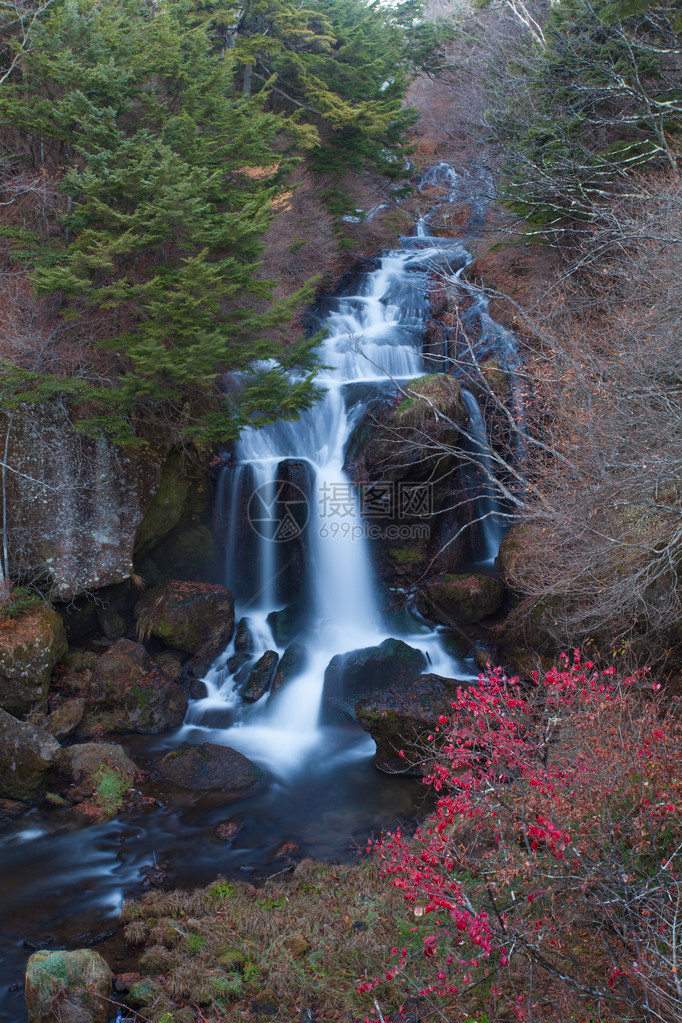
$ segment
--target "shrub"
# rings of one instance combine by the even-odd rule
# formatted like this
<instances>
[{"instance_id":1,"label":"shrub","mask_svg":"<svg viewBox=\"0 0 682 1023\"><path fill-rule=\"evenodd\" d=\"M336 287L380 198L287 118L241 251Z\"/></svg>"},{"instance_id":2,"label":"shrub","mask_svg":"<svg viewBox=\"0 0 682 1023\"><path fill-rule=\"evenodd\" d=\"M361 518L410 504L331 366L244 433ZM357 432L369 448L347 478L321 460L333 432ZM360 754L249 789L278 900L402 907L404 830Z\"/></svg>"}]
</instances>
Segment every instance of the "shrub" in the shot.
<instances>
[{"instance_id":1,"label":"shrub","mask_svg":"<svg viewBox=\"0 0 682 1023\"><path fill-rule=\"evenodd\" d=\"M393 951L384 976L392 981L400 975L424 997L446 999L460 1013L480 1011L483 991L490 1019L553 1020L577 1019L664 1020L682 1017L682 991L675 967L679 951L679 918L682 908L681 847L682 782L679 772L682 732L681 722L645 673L619 681L613 668L599 671L576 650L572 663L564 654L559 666L525 687L496 669L480 676L477 686L458 689L449 719L442 715L428 742L434 769L426 780L438 794L437 808L412 838L397 830L374 845L390 885L402 890L412 915ZM378 977L359 986L379 1011L384 979Z\"/></svg>"}]
</instances>

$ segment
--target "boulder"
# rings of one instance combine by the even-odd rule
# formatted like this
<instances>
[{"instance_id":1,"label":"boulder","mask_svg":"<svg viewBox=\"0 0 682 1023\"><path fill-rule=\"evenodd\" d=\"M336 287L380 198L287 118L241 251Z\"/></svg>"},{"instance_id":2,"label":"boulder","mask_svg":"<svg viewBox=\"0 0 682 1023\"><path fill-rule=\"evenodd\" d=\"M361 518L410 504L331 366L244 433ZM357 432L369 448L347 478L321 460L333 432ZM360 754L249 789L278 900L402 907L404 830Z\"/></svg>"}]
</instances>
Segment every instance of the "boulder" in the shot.
<instances>
[{"instance_id":1,"label":"boulder","mask_svg":"<svg viewBox=\"0 0 682 1023\"><path fill-rule=\"evenodd\" d=\"M165 678L170 682L177 682L180 678L182 674L183 662L184 657L179 651L165 650L156 655L156 661Z\"/></svg>"},{"instance_id":2,"label":"boulder","mask_svg":"<svg viewBox=\"0 0 682 1023\"><path fill-rule=\"evenodd\" d=\"M262 772L244 756L233 748L207 743L197 745L183 744L179 749L167 754L158 765L159 772L164 779L182 788L203 791L216 791L224 795L236 795L253 789L263 781Z\"/></svg>"},{"instance_id":3,"label":"boulder","mask_svg":"<svg viewBox=\"0 0 682 1023\"><path fill-rule=\"evenodd\" d=\"M451 702L457 687L472 684L427 673L408 685L398 685L370 693L356 702L355 709L357 720L376 742L375 766L383 772L419 775L428 772L428 764L423 764L423 745L427 735L433 734L440 715L452 713ZM398 755L401 750L405 756Z\"/></svg>"},{"instance_id":4,"label":"boulder","mask_svg":"<svg viewBox=\"0 0 682 1023\"><path fill-rule=\"evenodd\" d=\"M297 677L305 670L308 658L307 648L300 642L295 640L285 651L279 662L271 687L271 695L277 693L293 679Z\"/></svg>"},{"instance_id":5,"label":"boulder","mask_svg":"<svg viewBox=\"0 0 682 1023\"><path fill-rule=\"evenodd\" d=\"M255 641L250 620L246 617L242 617L239 621L236 629L234 646L236 652L249 654L253 652L255 648Z\"/></svg>"},{"instance_id":6,"label":"boulder","mask_svg":"<svg viewBox=\"0 0 682 1023\"><path fill-rule=\"evenodd\" d=\"M243 821L237 817L232 817L218 823L214 829L214 837L219 841L231 844L244 827Z\"/></svg>"},{"instance_id":7,"label":"boulder","mask_svg":"<svg viewBox=\"0 0 682 1023\"><path fill-rule=\"evenodd\" d=\"M73 412L57 401L42 405L30 402L16 410L9 439L8 463L18 470L7 475L9 532L21 531L20 562L9 567L46 580L56 598L69 603L75 596L127 580L133 572L133 552L139 532L143 534L152 499L159 492L164 476L174 487L180 487L182 478L176 462L167 463L168 448L161 443L128 446L108 440L102 431L95 437L87 436L73 420ZM156 537L173 528L175 514L166 505L153 530Z\"/></svg>"},{"instance_id":8,"label":"boulder","mask_svg":"<svg viewBox=\"0 0 682 1023\"><path fill-rule=\"evenodd\" d=\"M407 685L416 679L425 669L427 661L423 653L396 639L388 639L378 646L361 649L333 657L325 672L323 694L323 716L353 718L355 704L359 698L374 690L395 685Z\"/></svg>"},{"instance_id":9,"label":"boulder","mask_svg":"<svg viewBox=\"0 0 682 1023\"><path fill-rule=\"evenodd\" d=\"M436 482L452 470L456 461L456 448L460 434L460 427L466 423L468 415L458 379L447 374L440 373L420 378L404 386L404 397L385 418L382 426L377 429L365 452L365 462L370 480Z\"/></svg>"},{"instance_id":10,"label":"boulder","mask_svg":"<svg viewBox=\"0 0 682 1023\"><path fill-rule=\"evenodd\" d=\"M28 799L44 788L48 777L56 763L61 751L60 745L50 733L30 723L19 721L0 709L0 795L13 799Z\"/></svg>"},{"instance_id":11,"label":"boulder","mask_svg":"<svg viewBox=\"0 0 682 1023\"><path fill-rule=\"evenodd\" d=\"M293 642L302 629L305 621L305 609L303 605L296 603L279 610L271 612L267 617L267 622L271 629L275 643L280 647L285 647Z\"/></svg>"},{"instance_id":12,"label":"boulder","mask_svg":"<svg viewBox=\"0 0 682 1023\"><path fill-rule=\"evenodd\" d=\"M262 698L269 689L279 661L279 655L274 651L266 651L256 663L249 672L247 681L241 693L243 699L250 702L255 702Z\"/></svg>"},{"instance_id":13,"label":"boulder","mask_svg":"<svg viewBox=\"0 0 682 1023\"><path fill-rule=\"evenodd\" d=\"M417 595L417 607L425 617L448 626L473 624L495 613L502 605L504 590L500 581L492 576L480 574L461 575L451 574L442 576L426 585Z\"/></svg>"},{"instance_id":14,"label":"boulder","mask_svg":"<svg viewBox=\"0 0 682 1023\"><path fill-rule=\"evenodd\" d=\"M25 714L34 705L46 699L51 674L56 664L67 651L66 635L60 615L50 607L41 605L3 622L0 626L0 708L14 714Z\"/></svg>"},{"instance_id":15,"label":"boulder","mask_svg":"<svg viewBox=\"0 0 682 1023\"><path fill-rule=\"evenodd\" d=\"M85 805L81 804L80 808L101 820L112 819L121 807L125 795L133 785L138 769L120 745L104 743L86 743L65 748L60 757L60 771L77 786L77 794L85 798Z\"/></svg>"},{"instance_id":16,"label":"boulder","mask_svg":"<svg viewBox=\"0 0 682 1023\"><path fill-rule=\"evenodd\" d=\"M204 657L210 654L215 656L223 650L233 635L234 627L234 599L226 588L220 585L176 580L171 580L147 593L135 606L135 615L138 620L138 637L143 638L153 637L170 647Z\"/></svg>"},{"instance_id":17,"label":"boulder","mask_svg":"<svg viewBox=\"0 0 682 1023\"><path fill-rule=\"evenodd\" d=\"M29 1023L53 1023L57 1018L63 1023L102 1023L109 1018L111 1006L110 999L112 989L111 970L100 954L90 949L80 949L75 951L38 951L31 956L27 964L25 979L25 999Z\"/></svg>"},{"instance_id":18,"label":"boulder","mask_svg":"<svg viewBox=\"0 0 682 1023\"><path fill-rule=\"evenodd\" d=\"M188 695L185 687L168 682L142 645L121 638L100 658L92 674L83 722L79 728L79 735L91 735L100 731L107 733L136 732L152 734L179 726L183 720L188 706Z\"/></svg>"},{"instance_id":19,"label":"boulder","mask_svg":"<svg viewBox=\"0 0 682 1023\"><path fill-rule=\"evenodd\" d=\"M75 733L83 718L87 701L83 698L67 699L55 710L51 713L47 721L47 730L61 743Z\"/></svg>"}]
</instances>

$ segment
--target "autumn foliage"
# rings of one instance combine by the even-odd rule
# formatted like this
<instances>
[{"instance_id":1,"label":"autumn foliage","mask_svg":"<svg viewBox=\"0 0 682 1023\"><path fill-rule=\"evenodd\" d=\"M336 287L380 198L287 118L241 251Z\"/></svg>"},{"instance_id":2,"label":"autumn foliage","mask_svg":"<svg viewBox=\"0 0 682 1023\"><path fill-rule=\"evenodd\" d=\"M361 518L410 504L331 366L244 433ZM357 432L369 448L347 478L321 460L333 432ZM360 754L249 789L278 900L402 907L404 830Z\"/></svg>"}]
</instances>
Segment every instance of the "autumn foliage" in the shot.
<instances>
[{"instance_id":1,"label":"autumn foliage","mask_svg":"<svg viewBox=\"0 0 682 1023\"><path fill-rule=\"evenodd\" d=\"M682 1016L682 986L678 963L682 909L682 780L679 773L682 725L660 689L645 673L620 680L613 668L600 671L576 651L572 661L563 655L560 665L527 686L495 669L479 677L478 685L458 689L450 717L441 717L424 751L433 764L426 781L437 792L437 808L412 837L396 830L373 847L383 864L383 878L402 891L411 916L391 953L384 976L364 979L360 985L374 1014L390 1015L397 981L427 1010L438 1008L451 1020L485 1012L489 1020L670 1020Z\"/></svg>"}]
</instances>

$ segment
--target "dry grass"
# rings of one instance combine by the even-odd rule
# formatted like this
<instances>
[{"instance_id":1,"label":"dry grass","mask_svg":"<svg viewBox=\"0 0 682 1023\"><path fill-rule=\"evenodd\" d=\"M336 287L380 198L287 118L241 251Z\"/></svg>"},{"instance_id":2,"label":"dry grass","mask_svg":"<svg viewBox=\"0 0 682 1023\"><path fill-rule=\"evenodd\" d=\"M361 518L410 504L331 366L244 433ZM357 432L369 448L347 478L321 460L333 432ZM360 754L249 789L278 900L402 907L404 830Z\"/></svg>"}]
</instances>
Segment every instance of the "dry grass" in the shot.
<instances>
[{"instance_id":1,"label":"dry grass","mask_svg":"<svg viewBox=\"0 0 682 1023\"><path fill-rule=\"evenodd\" d=\"M139 958L139 970L161 983L165 997L140 1008L141 1017L159 1023L171 1002L180 1009L193 1009L195 1020L218 1021L264 1010L278 1020L297 1020L304 1010L313 1010L318 1020L358 1021L370 1011L374 995L358 994L358 984L382 971L388 949L397 941L399 919L405 915L401 893L379 882L379 864L370 860L356 866L334 866L303 860L289 879L269 882L260 890L246 883L219 880L206 889L193 892L153 892L140 902L126 904L122 912L126 939L134 946L147 945ZM383 1005L400 1005L409 994L403 978L377 988Z\"/></svg>"}]
</instances>

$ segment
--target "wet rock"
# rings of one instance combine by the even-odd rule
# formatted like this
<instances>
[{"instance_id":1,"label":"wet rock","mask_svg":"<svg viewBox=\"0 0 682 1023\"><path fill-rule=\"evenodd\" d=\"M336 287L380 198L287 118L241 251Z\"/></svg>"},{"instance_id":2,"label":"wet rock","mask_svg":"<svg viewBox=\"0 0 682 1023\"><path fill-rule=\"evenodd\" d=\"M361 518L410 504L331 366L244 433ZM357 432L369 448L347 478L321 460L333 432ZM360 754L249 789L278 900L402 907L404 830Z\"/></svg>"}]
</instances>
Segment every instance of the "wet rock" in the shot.
<instances>
[{"instance_id":1,"label":"wet rock","mask_svg":"<svg viewBox=\"0 0 682 1023\"><path fill-rule=\"evenodd\" d=\"M400 640L388 639L378 646L361 649L333 657L325 672L323 695L323 706L326 717L355 717L354 709L358 698L376 689L393 685L407 685L420 676L427 664L426 658L422 652L411 647Z\"/></svg>"},{"instance_id":2,"label":"wet rock","mask_svg":"<svg viewBox=\"0 0 682 1023\"><path fill-rule=\"evenodd\" d=\"M61 743L75 733L83 718L87 701L81 697L64 701L56 710L51 713L47 721L47 730Z\"/></svg>"},{"instance_id":3,"label":"wet rock","mask_svg":"<svg viewBox=\"0 0 682 1023\"><path fill-rule=\"evenodd\" d=\"M62 751L60 759L60 771L77 786L78 794L86 801L82 812L87 812L101 820L112 819L121 807L125 795L133 785L138 769L120 745L103 743L86 743L68 747Z\"/></svg>"},{"instance_id":4,"label":"wet rock","mask_svg":"<svg viewBox=\"0 0 682 1023\"><path fill-rule=\"evenodd\" d=\"M279 662L271 687L271 695L277 693L293 679L297 677L305 670L308 659L307 650L303 643L296 641L288 646Z\"/></svg>"},{"instance_id":5,"label":"wet rock","mask_svg":"<svg viewBox=\"0 0 682 1023\"><path fill-rule=\"evenodd\" d=\"M61 751L60 745L50 733L27 722L21 722L0 709L0 796L19 800L29 798L44 788Z\"/></svg>"},{"instance_id":6,"label":"wet rock","mask_svg":"<svg viewBox=\"0 0 682 1023\"><path fill-rule=\"evenodd\" d=\"M434 278L430 283L428 295L431 313L432 317L437 317L442 313L446 311L448 306L448 297L447 292L442 282Z\"/></svg>"},{"instance_id":7,"label":"wet rock","mask_svg":"<svg viewBox=\"0 0 682 1023\"><path fill-rule=\"evenodd\" d=\"M243 755L232 748L207 743L196 745L183 744L179 749L168 754L158 764L158 771L164 779L175 785L193 790L210 791L219 791L222 795L237 794L254 789L263 779L262 772Z\"/></svg>"},{"instance_id":8,"label":"wet rock","mask_svg":"<svg viewBox=\"0 0 682 1023\"><path fill-rule=\"evenodd\" d=\"M0 708L17 715L24 714L34 705L46 699L51 674L58 661L66 653L67 647L65 630L60 615L51 608L41 605L3 623L0 627Z\"/></svg>"},{"instance_id":9,"label":"wet rock","mask_svg":"<svg viewBox=\"0 0 682 1023\"><path fill-rule=\"evenodd\" d=\"M28 804L15 800L4 798L0 798L0 822L5 822L17 819L25 813L29 808Z\"/></svg>"},{"instance_id":10,"label":"wet rock","mask_svg":"<svg viewBox=\"0 0 682 1023\"><path fill-rule=\"evenodd\" d=\"M459 427L466 423L468 415L458 380L448 374L440 373L418 379L404 386L405 396L377 428L365 452L365 463L370 480L425 482L430 485L448 475L456 465L456 449L460 433Z\"/></svg>"},{"instance_id":11,"label":"wet rock","mask_svg":"<svg viewBox=\"0 0 682 1023\"><path fill-rule=\"evenodd\" d=\"M310 516L311 497L314 484L314 471L306 460L284 459L278 466L275 484L276 488L277 542L275 549L275 582L277 599L291 601L299 598L304 578L307 555L307 546L305 529Z\"/></svg>"},{"instance_id":12,"label":"wet rock","mask_svg":"<svg viewBox=\"0 0 682 1023\"><path fill-rule=\"evenodd\" d=\"M441 714L447 715L452 712L451 702L457 687L471 684L427 673L408 685L397 685L371 693L356 702L355 709L357 720L376 742L375 767L386 773L394 773L420 775L429 769L422 764L423 753L422 744L428 734L432 734ZM404 757L398 756L402 749Z\"/></svg>"},{"instance_id":13,"label":"wet rock","mask_svg":"<svg viewBox=\"0 0 682 1023\"><path fill-rule=\"evenodd\" d=\"M124 620L112 606L108 605L107 607L99 607L97 610L97 618L102 631L107 638L114 641L124 636L126 632L126 624Z\"/></svg>"},{"instance_id":14,"label":"wet rock","mask_svg":"<svg viewBox=\"0 0 682 1023\"><path fill-rule=\"evenodd\" d=\"M500 581L493 577L481 574L462 575L450 574L438 578L423 588L417 596L417 605L421 613L430 619L445 625L455 625L474 624L495 613L502 605L504 590Z\"/></svg>"},{"instance_id":15,"label":"wet rock","mask_svg":"<svg viewBox=\"0 0 682 1023\"><path fill-rule=\"evenodd\" d=\"M112 988L111 973L107 962L96 952L87 948L69 952L40 950L32 955L27 964L25 980L25 998L29 1023L54 1023L57 1008L60 1023L104 1023L110 1015L110 999Z\"/></svg>"},{"instance_id":16,"label":"wet rock","mask_svg":"<svg viewBox=\"0 0 682 1023\"><path fill-rule=\"evenodd\" d=\"M256 663L249 673L247 682L241 693L243 699L249 702L255 702L262 698L269 689L279 661L279 655L274 651L266 651Z\"/></svg>"},{"instance_id":17,"label":"wet rock","mask_svg":"<svg viewBox=\"0 0 682 1023\"><path fill-rule=\"evenodd\" d=\"M81 735L90 735L101 729L104 733L135 732L154 734L182 724L188 703L188 696L185 687L167 681L142 645L121 638L100 658L93 673L87 699L85 716L79 730Z\"/></svg>"},{"instance_id":18,"label":"wet rock","mask_svg":"<svg viewBox=\"0 0 682 1023\"><path fill-rule=\"evenodd\" d=\"M247 664L252 660L251 654L244 651L233 654L227 661L226 664L227 669L230 674L236 674Z\"/></svg>"},{"instance_id":19,"label":"wet rock","mask_svg":"<svg viewBox=\"0 0 682 1023\"><path fill-rule=\"evenodd\" d=\"M296 856L300 856L302 851L300 845L294 841L290 840L284 840L279 844L274 853L272 859L290 859Z\"/></svg>"},{"instance_id":20,"label":"wet rock","mask_svg":"<svg viewBox=\"0 0 682 1023\"><path fill-rule=\"evenodd\" d=\"M225 843L232 843L244 827L243 821L237 817L233 817L220 822L215 828L213 833L216 839Z\"/></svg>"},{"instance_id":21,"label":"wet rock","mask_svg":"<svg viewBox=\"0 0 682 1023\"><path fill-rule=\"evenodd\" d=\"M205 698L208 694L208 689L205 682L201 679L193 679L190 685L189 694L193 700L200 700Z\"/></svg>"},{"instance_id":22,"label":"wet rock","mask_svg":"<svg viewBox=\"0 0 682 1023\"><path fill-rule=\"evenodd\" d=\"M174 580L170 581L146 594L135 607L135 615L138 621L138 636L143 637L154 637L170 647L204 657L215 656L222 651L231 638L234 630L234 602L232 596L226 588L220 585Z\"/></svg>"},{"instance_id":23,"label":"wet rock","mask_svg":"<svg viewBox=\"0 0 682 1023\"><path fill-rule=\"evenodd\" d=\"M246 617L242 617L239 621L237 626L234 645L237 652L251 654L255 649L255 641L250 620Z\"/></svg>"},{"instance_id":24,"label":"wet rock","mask_svg":"<svg viewBox=\"0 0 682 1023\"><path fill-rule=\"evenodd\" d=\"M280 647L285 647L292 643L303 627L305 619L305 608L300 604L292 604L281 610L271 612L267 617L267 622L271 629L276 645Z\"/></svg>"}]
</instances>

